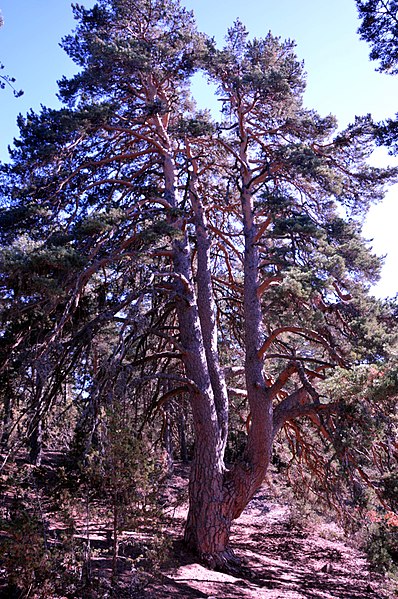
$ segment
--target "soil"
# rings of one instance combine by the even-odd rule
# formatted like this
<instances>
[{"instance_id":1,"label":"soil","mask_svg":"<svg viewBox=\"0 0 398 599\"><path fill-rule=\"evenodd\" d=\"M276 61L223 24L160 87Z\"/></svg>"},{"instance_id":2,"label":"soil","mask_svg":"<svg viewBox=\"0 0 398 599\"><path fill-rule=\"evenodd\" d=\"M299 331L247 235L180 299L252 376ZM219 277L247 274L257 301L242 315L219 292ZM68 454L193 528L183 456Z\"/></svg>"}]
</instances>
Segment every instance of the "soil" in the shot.
<instances>
[{"instance_id":1,"label":"soil","mask_svg":"<svg viewBox=\"0 0 398 599\"><path fill-rule=\"evenodd\" d=\"M186 513L186 506L181 506L174 514L173 544L172 559L163 570L160 579L152 581L136 595L144 599L190 598L217 599L388 599L398 597L398 593L385 578L371 571L365 556L348 542L340 528L334 523L318 519L314 525L301 525L298 518L288 505L273 500L265 484L233 526L232 547L243 564L239 572L227 573L212 571L199 564L194 555L189 555L177 537L181 537ZM177 471L171 482L180 493L186 482L185 476L179 476Z\"/></svg>"},{"instance_id":2,"label":"soil","mask_svg":"<svg viewBox=\"0 0 398 599\"><path fill-rule=\"evenodd\" d=\"M398 592L387 579L371 571L365 556L344 535L341 529L333 522L318 517L309 521L288 504L272 495L266 482L234 525L232 532L232 548L242 564L239 569L228 573L209 570L201 565L193 554L189 553L181 541L187 509L188 466L176 465L163 497L163 501L168 517L168 533L170 549L168 561L155 574L145 563L142 571L131 569L131 561L122 557L119 561L119 575L117 587L112 590L110 582L112 569L111 546L111 532L104 522L92 519L89 523L81 517L75 536L86 542L88 526L90 542L93 550L89 568L100 583L100 590L84 591L82 599L132 598L149 599L336 599L398 599ZM10 587L5 587L0 575L0 597L10 599ZM54 512L51 517L51 528L57 529L60 525ZM148 530L140 537L151 537L152 531ZM124 539L138 534L126 531ZM11 597L22 597L17 593Z\"/></svg>"}]
</instances>

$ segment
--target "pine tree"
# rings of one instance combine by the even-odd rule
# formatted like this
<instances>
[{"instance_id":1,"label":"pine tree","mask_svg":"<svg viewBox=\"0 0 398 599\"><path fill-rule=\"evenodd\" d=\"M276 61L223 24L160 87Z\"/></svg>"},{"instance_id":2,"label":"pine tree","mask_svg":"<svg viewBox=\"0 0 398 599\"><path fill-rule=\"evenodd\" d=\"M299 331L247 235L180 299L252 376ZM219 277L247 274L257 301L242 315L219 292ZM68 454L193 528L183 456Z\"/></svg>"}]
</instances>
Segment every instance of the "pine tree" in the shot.
<instances>
[{"instance_id":1,"label":"pine tree","mask_svg":"<svg viewBox=\"0 0 398 599\"><path fill-rule=\"evenodd\" d=\"M9 387L24 388L25 419L34 460L37 437L67 385L74 392L83 444L94 442L101 405L109 408L117 385L141 403L137 411L156 411L172 398L189 397L195 440L190 482L190 505L184 539L209 566L226 567L236 562L229 544L230 527L261 485L270 463L273 440L283 427L299 418L307 418L325 443L333 444L333 420L339 401L321 394L320 385L335 370L358 362L384 359L395 330L382 307L365 298L370 284L377 279L380 265L360 235L360 222L370 203L380 198L392 172L367 166L375 130L370 118L361 118L341 133L332 117L323 118L303 106L304 71L294 52L294 44L270 35L253 41L239 20L229 31L224 49L196 30L193 16L175 0L101 0L91 9L73 6L78 28L62 44L81 70L73 79L60 81L60 96L66 105L61 110L43 109L19 119L20 137L11 153L12 163L2 167L2 187L6 205L0 215L2 242L1 267L4 301L1 314L4 325L2 371ZM220 123L214 123L208 112L196 110L189 88L190 77L200 68L217 84L223 115ZM232 397L244 398L246 444L233 465L225 462ZM371 319L380 327L377 338L366 328ZM7 439L11 408L3 412Z\"/></svg>"},{"instance_id":2,"label":"pine tree","mask_svg":"<svg viewBox=\"0 0 398 599\"><path fill-rule=\"evenodd\" d=\"M370 58L380 62L379 71L397 74L398 54L398 18L397 14L398 8L398 3L394 0L356 0L359 17L363 20L358 31L362 39L370 43L372 47Z\"/></svg>"},{"instance_id":3,"label":"pine tree","mask_svg":"<svg viewBox=\"0 0 398 599\"><path fill-rule=\"evenodd\" d=\"M398 74L398 3L394 0L356 0L357 7L359 16L362 21L358 31L361 38L369 43L371 47L370 59L379 62L379 71L393 75ZM398 126L396 119L389 119L379 124L377 132L377 138L380 145L385 145L390 148L392 154L396 155L397 151Z\"/></svg>"}]
</instances>

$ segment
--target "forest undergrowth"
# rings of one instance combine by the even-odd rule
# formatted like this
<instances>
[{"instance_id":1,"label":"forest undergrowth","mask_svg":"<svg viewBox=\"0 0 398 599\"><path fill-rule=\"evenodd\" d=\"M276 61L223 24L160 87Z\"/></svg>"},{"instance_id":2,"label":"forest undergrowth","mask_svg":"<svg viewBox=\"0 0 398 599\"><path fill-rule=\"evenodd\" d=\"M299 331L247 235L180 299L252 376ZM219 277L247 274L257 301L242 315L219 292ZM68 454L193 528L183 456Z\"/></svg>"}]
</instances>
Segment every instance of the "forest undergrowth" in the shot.
<instances>
[{"instance_id":1,"label":"forest undergrowth","mask_svg":"<svg viewBox=\"0 0 398 599\"><path fill-rule=\"evenodd\" d=\"M241 564L232 570L222 572L206 569L181 541L188 507L189 464L176 462L167 477L162 470L143 469L134 481L136 491L123 499L119 482L118 495L103 491L108 481L98 481L98 472L92 464L85 471L70 467L59 452L45 452L41 467L31 467L22 454L3 469L1 481L1 516L0 597L4 599L88 599L136 597L158 599L171 597L194 598L335 599L391 599L398 596L398 588L393 566L388 574L379 554L383 549L381 534L375 536L372 516L349 538L336 522L302 499L293 498L291 485L282 482L275 466L264 484L233 527L232 546ZM368 557L363 551L368 546Z\"/></svg>"}]
</instances>

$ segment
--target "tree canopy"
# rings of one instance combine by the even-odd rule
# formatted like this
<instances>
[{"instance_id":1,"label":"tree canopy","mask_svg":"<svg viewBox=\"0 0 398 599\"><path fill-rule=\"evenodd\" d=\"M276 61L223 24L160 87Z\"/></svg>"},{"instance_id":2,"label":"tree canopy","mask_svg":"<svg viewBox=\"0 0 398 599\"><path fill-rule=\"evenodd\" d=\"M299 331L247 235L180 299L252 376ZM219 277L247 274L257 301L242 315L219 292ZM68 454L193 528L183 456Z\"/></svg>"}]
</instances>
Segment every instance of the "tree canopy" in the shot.
<instances>
[{"instance_id":1,"label":"tree canopy","mask_svg":"<svg viewBox=\"0 0 398 599\"><path fill-rule=\"evenodd\" d=\"M379 71L393 75L398 74L398 3L394 0L366 0L368 1L357 0L358 15L363 20L358 31L362 39L370 43L371 49L370 58L379 62ZM390 118L379 124L377 132L377 139L379 144L389 147L391 154L397 154L397 135L398 127L396 118Z\"/></svg>"},{"instance_id":2,"label":"tree canopy","mask_svg":"<svg viewBox=\"0 0 398 599\"><path fill-rule=\"evenodd\" d=\"M380 65L378 70L392 74L397 74L398 70L398 3L394 0L356 0L359 16L362 20L359 32L362 39L370 43L372 48L370 56L371 60L379 61Z\"/></svg>"}]
</instances>

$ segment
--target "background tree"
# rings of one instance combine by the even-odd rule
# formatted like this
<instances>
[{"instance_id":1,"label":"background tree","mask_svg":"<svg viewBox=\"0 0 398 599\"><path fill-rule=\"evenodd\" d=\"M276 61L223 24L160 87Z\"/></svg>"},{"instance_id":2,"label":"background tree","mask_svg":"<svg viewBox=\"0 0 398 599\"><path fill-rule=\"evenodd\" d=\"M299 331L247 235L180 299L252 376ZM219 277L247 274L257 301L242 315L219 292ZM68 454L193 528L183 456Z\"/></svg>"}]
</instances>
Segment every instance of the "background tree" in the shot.
<instances>
[{"instance_id":1,"label":"background tree","mask_svg":"<svg viewBox=\"0 0 398 599\"><path fill-rule=\"evenodd\" d=\"M263 481L270 463L274 438L289 426L300 443L304 429L295 424L302 417L322 442L333 447L341 398L321 392L330 372L364 361L384 360L394 337L396 320L385 306L366 297L369 285L377 278L380 266L360 235L360 224L369 204L379 198L392 173L367 166L375 130L369 118L361 118L341 133L332 117L323 118L303 106L304 72L291 44L271 35L252 42L240 21L232 25L222 51L196 29L193 17L175 0L101 0L91 9L74 6L77 28L62 44L81 70L73 79L60 81L60 96L66 105L60 110L43 109L19 119L20 137L11 153L12 163L2 167L2 187L6 206L1 213L1 283L3 291L2 374L7 392L3 415L6 444L11 437L15 414L29 441L32 461L38 463L43 432L67 395L76 425L73 444L84 457L93 445L101 445L101 416L121 390L139 428L148 414L164 412L168 402L189 399L194 440L185 540L210 566L228 566L235 562L229 543L230 528ZM189 90L190 77L200 68L217 84L223 107L221 123L213 123L207 111L197 111ZM226 464L230 421L235 422L238 414L243 445L232 464Z\"/></svg>"},{"instance_id":2,"label":"background tree","mask_svg":"<svg viewBox=\"0 0 398 599\"><path fill-rule=\"evenodd\" d=\"M369 43L371 47L370 59L379 61L379 71L393 75L398 74L398 3L394 0L356 0L359 17L363 20L358 31L361 38ZM380 123L377 132L377 138L380 144L388 146L393 154L397 154L397 147L398 127L396 119L387 119L382 123Z\"/></svg>"},{"instance_id":3,"label":"background tree","mask_svg":"<svg viewBox=\"0 0 398 599\"><path fill-rule=\"evenodd\" d=\"M380 62L379 71L395 74L398 72L397 68L398 60L398 18L397 14L398 10L398 3L394 0L356 0L359 16L363 20L358 31L362 39L369 42L372 48L370 56L371 60L375 60Z\"/></svg>"}]
</instances>

